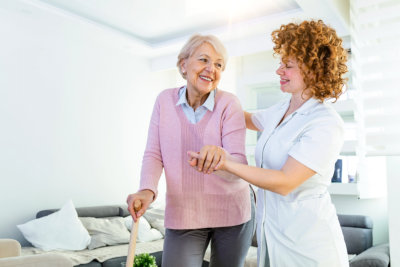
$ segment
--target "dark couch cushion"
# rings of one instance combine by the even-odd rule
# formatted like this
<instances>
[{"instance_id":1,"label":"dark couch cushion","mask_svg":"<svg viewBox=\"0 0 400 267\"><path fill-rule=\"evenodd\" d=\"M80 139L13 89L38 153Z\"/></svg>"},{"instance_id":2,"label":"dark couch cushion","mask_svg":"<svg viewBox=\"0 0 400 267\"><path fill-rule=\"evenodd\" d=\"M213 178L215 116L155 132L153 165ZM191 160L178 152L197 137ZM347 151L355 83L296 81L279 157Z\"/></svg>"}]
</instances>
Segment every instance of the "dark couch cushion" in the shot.
<instances>
[{"instance_id":1,"label":"dark couch cushion","mask_svg":"<svg viewBox=\"0 0 400 267\"><path fill-rule=\"evenodd\" d=\"M372 229L367 229L351 227L343 226L341 228L342 230L346 245L348 254L359 254L361 253L372 246Z\"/></svg>"},{"instance_id":2,"label":"dark couch cushion","mask_svg":"<svg viewBox=\"0 0 400 267\"><path fill-rule=\"evenodd\" d=\"M368 249L360 254L353 258L350 263L350 267L385 267L389 266L390 259L389 248L389 244L384 244L380 245L377 245Z\"/></svg>"},{"instance_id":3,"label":"dark couch cushion","mask_svg":"<svg viewBox=\"0 0 400 267\"><path fill-rule=\"evenodd\" d=\"M116 206L106 206L88 207L76 208L79 217L94 217L99 218L110 217L119 216L119 206L115 205Z\"/></svg>"},{"instance_id":4,"label":"dark couch cushion","mask_svg":"<svg viewBox=\"0 0 400 267\"><path fill-rule=\"evenodd\" d=\"M124 262L126 262L126 256L121 256L123 257L118 257L110 259L104 262L103 262L102 266L105 267L121 267L121 263ZM157 266L161 266L162 256L162 251L157 252L151 253L149 254L153 256L156 258L156 262ZM87 267L85 264L84 266L80 266L83 267Z\"/></svg>"},{"instance_id":5,"label":"dark couch cushion","mask_svg":"<svg viewBox=\"0 0 400 267\"><path fill-rule=\"evenodd\" d=\"M104 262L102 266L105 267L121 267L121 263L124 262L126 262L126 256L122 256L124 257L118 257L110 259Z\"/></svg>"},{"instance_id":6,"label":"dark couch cushion","mask_svg":"<svg viewBox=\"0 0 400 267\"><path fill-rule=\"evenodd\" d=\"M88 207L76 208L77 213L79 217L91 217L102 218L107 217L120 216L120 206L114 205L116 206L100 206ZM46 216L59 210L60 209L50 209L48 210L44 210L40 211L36 214L36 218L40 218Z\"/></svg>"},{"instance_id":7,"label":"dark couch cushion","mask_svg":"<svg viewBox=\"0 0 400 267\"><path fill-rule=\"evenodd\" d=\"M100 262L96 261L92 261L92 262L86 264L76 265L76 267L102 267L102 264Z\"/></svg>"},{"instance_id":8,"label":"dark couch cushion","mask_svg":"<svg viewBox=\"0 0 400 267\"><path fill-rule=\"evenodd\" d=\"M372 219L368 216L360 215L350 215L338 214L338 218L341 226L361 228L373 229L373 223Z\"/></svg>"},{"instance_id":9,"label":"dark couch cushion","mask_svg":"<svg viewBox=\"0 0 400 267\"><path fill-rule=\"evenodd\" d=\"M121 266L121 262L126 262L126 256L122 256L124 257L121 257L110 259L106 261L103 263L103 267L119 267ZM160 267L162 263L162 251L160 251L158 252L150 253L150 255L154 256L156 259L156 265ZM203 260L202 267L208 267L209 265L209 263ZM86 267L86 266L87 265L83 266Z\"/></svg>"},{"instance_id":10,"label":"dark couch cushion","mask_svg":"<svg viewBox=\"0 0 400 267\"><path fill-rule=\"evenodd\" d=\"M372 232L373 224L372 220L369 216L359 215L348 215L338 214L338 217L344 237L347 249L348 254L359 254L372 246Z\"/></svg>"},{"instance_id":11,"label":"dark couch cushion","mask_svg":"<svg viewBox=\"0 0 400 267\"><path fill-rule=\"evenodd\" d=\"M125 217L131 214L129 212L128 210L128 206L127 205L123 205L119 207L119 216L124 217Z\"/></svg>"}]
</instances>

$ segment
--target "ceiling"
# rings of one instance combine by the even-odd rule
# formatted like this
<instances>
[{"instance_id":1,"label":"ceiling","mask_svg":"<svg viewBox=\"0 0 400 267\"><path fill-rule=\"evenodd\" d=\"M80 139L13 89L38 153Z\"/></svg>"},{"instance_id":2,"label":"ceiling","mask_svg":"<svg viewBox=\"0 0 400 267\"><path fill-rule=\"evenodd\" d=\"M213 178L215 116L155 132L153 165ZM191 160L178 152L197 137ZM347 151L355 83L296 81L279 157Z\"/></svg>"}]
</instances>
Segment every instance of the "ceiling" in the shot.
<instances>
[{"instance_id":1,"label":"ceiling","mask_svg":"<svg viewBox=\"0 0 400 267\"><path fill-rule=\"evenodd\" d=\"M24 2L43 9L85 22L123 37L129 42L126 48L140 54L153 58L175 53L192 33L215 34L225 43L231 55L249 53L259 50L265 50L272 45L267 35L282 24L296 19L321 18L336 29L341 36L348 35L349 21L349 0L200 0L98 0L21 0Z\"/></svg>"},{"instance_id":2,"label":"ceiling","mask_svg":"<svg viewBox=\"0 0 400 267\"><path fill-rule=\"evenodd\" d=\"M40 1L88 19L105 26L114 29L151 45L188 35L190 33L203 31L221 27L226 25L260 17L282 13L286 11L298 9L299 5L293 0L266 1L254 0L237 1L211 0L122 0L40 0Z\"/></svg>"}]
</instances>

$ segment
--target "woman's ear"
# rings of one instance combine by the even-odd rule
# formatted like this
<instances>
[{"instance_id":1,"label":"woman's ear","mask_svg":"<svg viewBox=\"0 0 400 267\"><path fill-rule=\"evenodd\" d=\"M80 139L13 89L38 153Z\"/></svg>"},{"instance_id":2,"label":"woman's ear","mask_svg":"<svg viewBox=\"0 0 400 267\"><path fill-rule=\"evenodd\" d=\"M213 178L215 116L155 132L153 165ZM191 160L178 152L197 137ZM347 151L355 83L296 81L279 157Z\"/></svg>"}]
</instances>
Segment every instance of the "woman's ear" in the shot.
<instances>
[{"instance_id":1,"label":"woman's ear","mask_svg":"<svg viewBox=\"0 0 400 267\"><path fill-rule=\"evenodd\" d=\"M183 74L186 74L186 59L182 59L179 65L180 65L180 69Z\"/></svg>"}]
</instances>

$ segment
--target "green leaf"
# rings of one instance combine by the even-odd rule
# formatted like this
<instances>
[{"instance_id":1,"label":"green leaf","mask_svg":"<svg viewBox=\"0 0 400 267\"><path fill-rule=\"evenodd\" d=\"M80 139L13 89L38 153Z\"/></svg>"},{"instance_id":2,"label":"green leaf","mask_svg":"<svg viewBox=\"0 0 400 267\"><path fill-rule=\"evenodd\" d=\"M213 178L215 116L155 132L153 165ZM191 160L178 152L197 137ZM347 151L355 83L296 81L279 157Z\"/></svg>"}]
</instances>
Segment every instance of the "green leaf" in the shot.
<instances>
[{"instance_id":1,"label":"green leaf","mask_svg":"<svg viewBox=\"0 0 400 267\"><path fill-rule=\"evenodd\" d=\"M143 253L135 256L134 261L133 267L157 267L155 257L147 253Z\"/></svg>"}]
</instances>

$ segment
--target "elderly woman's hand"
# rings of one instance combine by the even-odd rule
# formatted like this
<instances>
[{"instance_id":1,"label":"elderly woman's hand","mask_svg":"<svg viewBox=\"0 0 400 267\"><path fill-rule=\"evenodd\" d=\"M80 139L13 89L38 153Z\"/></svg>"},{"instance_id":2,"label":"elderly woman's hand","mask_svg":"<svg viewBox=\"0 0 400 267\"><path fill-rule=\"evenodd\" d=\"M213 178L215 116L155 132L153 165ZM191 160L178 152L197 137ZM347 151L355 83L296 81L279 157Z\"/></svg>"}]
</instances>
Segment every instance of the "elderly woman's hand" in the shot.
<instances>
[{"instance_id":1,"label":"elderly woman's hand","mask_svg":"<svg viewBox=\"0 0 400 267\"><path fill-rule=\"evenodd\" d=\"M136 193L128 195L126 202L127 202L128 206L128 210L130 213L134 221L136 222L139 217L143 215L149 206L152 202L154 198L154 192L150 190L143 190ZM141 208L137 211L135 211L134 204L137 199L141 202Z\"/></svg>"},{"instance_id":2,"label":"elderly woman's hand","mask_svg":"<svg viewBox=\"0 0 400 267\"><path fill-rule=\"evenodd\" d=\"M227 156L227 152L221 147L212 145L206 145L201 148L200 152L188 151L189 163L192 167L196 167L197 171L203 172L209 174L217 170L223 169L225 161Z\"/></svg>"}]
</instances>

